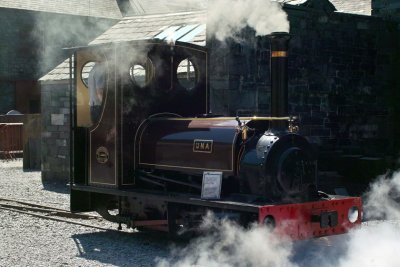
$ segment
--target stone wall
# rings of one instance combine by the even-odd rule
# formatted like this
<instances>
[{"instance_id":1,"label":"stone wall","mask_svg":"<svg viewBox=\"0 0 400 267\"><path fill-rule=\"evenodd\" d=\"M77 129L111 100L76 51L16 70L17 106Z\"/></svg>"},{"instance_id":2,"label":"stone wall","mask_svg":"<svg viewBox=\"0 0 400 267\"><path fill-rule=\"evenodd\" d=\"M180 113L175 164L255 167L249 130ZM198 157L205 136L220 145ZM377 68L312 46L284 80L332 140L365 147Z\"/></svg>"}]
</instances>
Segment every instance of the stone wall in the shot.
<instances>
[{"instance_id":1,"label":"stone wall","mask_svg":"<svg viewBox=\"0 0 400 267\"><path fill-rule=\"evenodd\" d=\"M69 149L69 137L70 133L69 128L70 123L69 94L68 84L44 84L42 86L42 137L41 141L42 161L42 181L45 182L55 181L62 182L67 182L69 179L69 162L70 156Z\"/></svg>"},{"instance_id":2,"label":"stone wall","mask_svg":"<svg viewBox=\"0 0 400 267\"><path fill-rule=\"evenodd\" d=\"M341 14L316 14L306 18L296 15L291 18L292 32L294 36L291 44L289 73L290 77L290 95L291 113L299 117L305 135L320 137L322 141L351 142L355 144L371 140L375 143L386 140L391 133L387 123L390 107L388 101L388 96L390 85L390 71L392 67L394 53L397 47L397 32L391 24L372 17L356 16ZM387 150L390 144L386 142L385 147L381 147L383 151L366 151L366 150L352 153L380 153Z\"/></svg>"}]
</instances>

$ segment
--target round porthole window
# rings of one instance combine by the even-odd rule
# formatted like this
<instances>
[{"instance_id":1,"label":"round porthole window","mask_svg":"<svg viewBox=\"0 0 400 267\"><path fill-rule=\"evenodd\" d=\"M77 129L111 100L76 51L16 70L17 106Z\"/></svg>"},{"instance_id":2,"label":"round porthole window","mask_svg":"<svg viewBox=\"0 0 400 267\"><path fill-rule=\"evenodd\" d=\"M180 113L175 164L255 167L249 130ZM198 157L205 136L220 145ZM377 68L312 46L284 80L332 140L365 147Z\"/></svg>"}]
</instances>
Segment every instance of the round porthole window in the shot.
<instances>
[{"instance_id":1,"label":"round porthole window","mask_svg":"<svg viewBox=\"0 0 400 267\"><path fill-rule=\"evenodd\" d=\"M149 84L152 79L153 79L154 73L154 67L150 59L147 59L147 60L144 64L140 63L136 63L132 64L129 70L129 74L132 82L136 85L142 88Z\"/></svg>"},{"instance_id":2,"label":"round porthole window","mask_svg":"<svg viewBox=\"0 0 400 267\"><path fill-rule=\"evenodd\" d=\"M193 63L188 57L180 62L177 68L177 78L178 82L181 86L187 90L189 90L193 89L196 85L198 81L198 77L195 65Z\"/></svg>"},{"instance_id":3,"label":"round porthole window","mask_svg":"<svg viewBox=\"0 0 400 267\"><path fill-rule=\"evenodd\" d=\"M95 64L95 62L94 61L90 61L86 63L85 63L82 68L81 71L81 79L85 86L88 87L88 80L90 71L92 70Z\"/></svg>"}]
</instances>

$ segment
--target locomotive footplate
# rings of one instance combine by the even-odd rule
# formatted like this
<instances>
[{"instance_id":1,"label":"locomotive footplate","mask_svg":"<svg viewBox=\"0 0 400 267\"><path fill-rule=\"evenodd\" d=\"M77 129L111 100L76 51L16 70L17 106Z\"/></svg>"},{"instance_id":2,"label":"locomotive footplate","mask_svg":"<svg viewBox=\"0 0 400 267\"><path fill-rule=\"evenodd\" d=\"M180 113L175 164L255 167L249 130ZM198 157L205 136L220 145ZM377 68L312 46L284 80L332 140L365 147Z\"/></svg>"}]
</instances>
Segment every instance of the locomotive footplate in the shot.
<instances>
[{"instance_id":1,"label":"locomotive footplate","mask_svg":"<svg viewBox=\"0 0 400 267\"><path fill-rule=\"evenodd\" d=\"M341 234L345 233L361 224L362 216L362 211L361 198L357 197L351 197L331 196L331 199L300 203L286 204L259 203L255 204L247 202L230 200L206 200L195 196L191 196L184 194L159 193L128 189L122 190L117 190L110 188L105 188L77 185L71 186L71 193L77 192L96 193L130 197L136 197L156 199L167 203L176 204L186 204L196 206L200 206L211 210L215 209L228 211L252 213L257 215L258 223L273 228L273 231L278 234L294 240L299 240L317 237ZM78 208L74 211L81 211Z\"/></svg>"}]
</instances>

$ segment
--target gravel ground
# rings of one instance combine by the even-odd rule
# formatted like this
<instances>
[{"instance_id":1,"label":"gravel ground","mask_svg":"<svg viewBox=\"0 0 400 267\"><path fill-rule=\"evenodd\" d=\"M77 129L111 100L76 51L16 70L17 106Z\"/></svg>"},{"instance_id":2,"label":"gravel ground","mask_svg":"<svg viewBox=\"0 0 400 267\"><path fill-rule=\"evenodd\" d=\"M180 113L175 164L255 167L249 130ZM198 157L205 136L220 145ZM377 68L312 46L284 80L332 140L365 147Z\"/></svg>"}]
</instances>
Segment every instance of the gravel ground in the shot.
<instances>
[{"instance_id":1,"label":"gravel ground","mask_svg":"<svg viewBox=\"0 0 400 267\"><path fill-rule=\"evenodd\" d=\"M0 210L0 266L154 266L156 257L168 257L169 242L166 238L126 231L120 232L114 231L118 225L106 222L100 223L102 227L113 229L112 231L103 231L71 224L37 218L15 212ZM22 160L8 162L0 161L0 197L16 199L65 209L69 208L68 186L54 184L43 186L40 172L22 172Z\"/></svg>"},{"instance_id":2,"label":"gravel ground","mask_svg":"<svg viewBox=\"0 0 400 267\"><path fill-rule=\"evenodd\" d=\"M10 161L0 161L0 182L1 188L0 197L15 199L31 202L37 202L45 205L52 206L63 209L69 209L69 199L68 188L69 187L55 184L49 184L44 187L41 181L41 172L22 172L22 159Z\"/></svg>"},{"instance_id":3,"label":"gravel ground","mask_svg":"<svg viewBox=\"0 0 400 267\"><path fill-rule=\"evenodd\" d=\"M294 267L305 266L309 267L346 266L400 266L396 250L400 245L400 221L394 221L389 223L380 221L364 223L362 230L351 234L319 239L295 244L294 248L284 248L280 245L273 246L274 242L263 242L267 239L255 233L247 232L234 228L223 242L229 244L228 249L218 239L208 239L204 242L172 243L165 235L145 233L124 230L120 232L116 231L117 225L106 222L81 221L85 223L92 223L111 230L102 230L61 222L42 219L15 212L0 210L0 266L144 266L156 266L159 258L164 259L159 267L216 266L287 266ZM47 205L65 209L69 209L68 185L50 184L43 186L40 172L22 172L22 160L8 162L0 161L0 198L8 198ZM379 262L383 264L368 264L360 265L367 258L370 263ZM175 253L181 251L185 247L190 249L180 254ZM375 247L369 244L380 241ZM236 249L237 253L230 253ZM176 248L174 253L171 247ZM267 258L269 263L264 263Z\"/></svg>"}]
</instances>

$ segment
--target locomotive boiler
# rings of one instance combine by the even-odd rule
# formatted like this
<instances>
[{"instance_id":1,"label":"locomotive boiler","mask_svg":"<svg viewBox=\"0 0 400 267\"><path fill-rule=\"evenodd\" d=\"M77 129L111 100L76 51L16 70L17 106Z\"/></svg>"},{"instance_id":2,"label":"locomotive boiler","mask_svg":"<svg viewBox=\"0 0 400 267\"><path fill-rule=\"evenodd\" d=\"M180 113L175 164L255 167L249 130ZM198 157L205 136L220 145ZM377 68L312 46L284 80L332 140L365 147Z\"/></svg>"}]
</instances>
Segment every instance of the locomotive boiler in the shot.
<instances>
[{"instance_id":1,"label":"locomotive boiler","mask_svg":"<svg viewBox=\"0 0 400 267\"><path fill-rule=\"evenodd\" d=\"M316 198L315 178L316 170L315 157L311 146L303 136L274 128L274 122L282 122L276 118L228 118L224 117L206 118L148 118L138 130L135 142L137 147L136 168L139 172L138 178L146 177L145 183L158 182L167 182L161 188L175 191L191 189L200 189L204 170L222 173L222 195L227 196L233 193L249 194L267 200L277 200L296 201ZM173 181L163 176L173 177Z\"/></svg>"},{"instance_id":2,"label":"locomotive boiler","mask_svg":"<svg viewBox=\"0 0 400 267\"><path fill-rule=\"evenodd\" d=\"M299 239L345 232L361 222L361 202L360 198L329 196L318 191L316 186L317 174L316 156L312 146L304 136L299 135L295 118L288 115L288 80L287 73L289 33L274 33L269 36L270 43L271 109L270 116L226 117L209 113L208 51L203 47L182 43L169 44L158 40L119 43L75 49L71 64L74 79L71 83L72 113L71 210L77 212L97 210L105 219L133 227L167 231L173 233L195 226L208 210L223 218L228 217L246 225L255 221L273 226L279 231ZM95 62L105 62L103 75L106 82L100 116L97 121L91 121L88 115L87 74Z\"/></svg>"}]
</instances>

